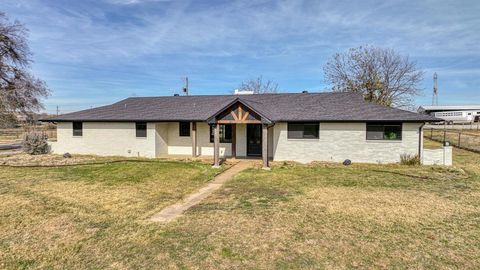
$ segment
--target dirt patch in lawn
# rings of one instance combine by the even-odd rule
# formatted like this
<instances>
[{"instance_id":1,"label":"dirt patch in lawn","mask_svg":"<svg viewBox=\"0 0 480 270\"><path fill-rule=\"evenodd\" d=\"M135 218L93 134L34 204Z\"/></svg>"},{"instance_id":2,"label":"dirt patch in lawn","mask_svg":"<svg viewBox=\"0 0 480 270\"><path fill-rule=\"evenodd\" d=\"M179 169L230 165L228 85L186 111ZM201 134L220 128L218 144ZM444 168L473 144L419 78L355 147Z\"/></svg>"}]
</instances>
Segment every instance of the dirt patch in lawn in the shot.
<instances>
[{"instance_id":1,"label":"dirt patch in lawn","mask_svg":"<svg viewBox=\"0 0 480 270\"><path fill-rule=\"evenodd\" d=\"M159 159L145 158L131 157L109 156L81 155L73 155L69 158L66 158L61 155L50 154L38 155L31 155L21 152L19 153L11 153L0 155L0 166L23 167L53 167L58 166L81 165L88 165L121 162L149 162L161 160L172 161L189 162L193 161L205 164L210 164L212 159L198 158L165 158ZM238 162L234 160L225 162L224 165L228 167Z\"/></svg>"},{"instance_id":2,"label":"dirt patch in lawn","mask_svg":"<svg viewBox=\"0 0 480 270\"><path fill-rule=\"evenodd\" d=\"M0 165L13 166L51 166L74 165L85 164L97 162L105 162L117 160L122 159L119 157L107 158L95 156L75 155L70 158L64 158L63 156L59 155L48 154L44 155L31 155L23 153L17 153L19 154L6 155L0 157Z\"/></svg>"}]
</instances>

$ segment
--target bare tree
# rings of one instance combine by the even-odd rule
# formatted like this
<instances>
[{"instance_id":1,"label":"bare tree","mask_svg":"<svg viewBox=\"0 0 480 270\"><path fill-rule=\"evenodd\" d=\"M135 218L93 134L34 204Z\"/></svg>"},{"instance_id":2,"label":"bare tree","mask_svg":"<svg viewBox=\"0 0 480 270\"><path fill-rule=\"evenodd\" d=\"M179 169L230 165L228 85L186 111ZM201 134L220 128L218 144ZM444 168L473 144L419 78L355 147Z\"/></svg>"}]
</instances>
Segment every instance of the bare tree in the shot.
<instances>
[{"instance_id":1,"label":"bare tree","mask_svg":"<svg viewBox=\"0 0 480 270\"><path fill-rule=\"evenodd\" d=\"M263 77L261 76L254 79L252 79L242 82L240 86L239 85L239 90L244 91L254 91L252 92L256 94L269 93L277 93L278 91L278 84L270 80L263 81Z\"/></svg>"},{"instance_id":2,"label":"bare tree","mask_svg":"<svg viewBox=\"0 0 480 270\"><path fill-rule=\"evenodd\" d=\"M402 56L393 50L368 46L349 49L346 53L336 53L324 68L325 78L327 82L331 84L333 91L346 92L356 92L360 93L364 96L365 100L386 106L410 108L414 105L414 100L415 96L420 95L422 91L419 85L423 78L424 72L418 69L415 62L411 61L407 56Z\"/></svg>"},{"instance_id":3,"label":"bare tree","mask_svg":"<svg viewBox=\"0 0 480 270\"><path fill-rule=\"evenodd\" d=\"M0 13L0 121L8 121L14 113L21 113L25 114L33 112L43 108L41 100L50 94L45 82L33 76L29 71L31 61L31 53L27 43L27 39L28 31L25 26L17 21L11 22L4 13Z\"/></svg>"}]
</instances>

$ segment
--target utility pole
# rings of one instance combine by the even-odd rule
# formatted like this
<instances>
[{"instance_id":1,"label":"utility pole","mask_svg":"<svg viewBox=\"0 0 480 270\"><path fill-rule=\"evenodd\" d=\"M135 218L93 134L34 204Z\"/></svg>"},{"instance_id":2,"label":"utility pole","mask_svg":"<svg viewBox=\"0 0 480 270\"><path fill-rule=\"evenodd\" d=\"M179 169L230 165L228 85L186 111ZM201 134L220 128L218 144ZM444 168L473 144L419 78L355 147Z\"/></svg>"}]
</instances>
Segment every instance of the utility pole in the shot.
<instances>
[{"instance_id":1,"label":"utility pole","mask_svg":"<svg viewBox=\"0 0 480 270\"><path fill-rule=\"evenodd\" d=\"M432 101L432 105L438 105L438 83L437 81L438 77L436 71L433 76L434 83L433 88L433 94Z\"/></svg>"},{"instance_id":2,"label":"utility pole","mask_svg":"<svg viewBox=\"0 0 480 270\"><path fill-rule=\"evenodd\" d=\"M56 114L58 117L59 113L59 107L57 104L56 109Z\"/></svg>"},{"instance_id":3,"label":"utility pole","mask_svg":"<svg viewBox=\"0 0 480 270\"><path fill-rule=\"evenodd\" d=\"M188 81L188 77L185 77L185 83L183 89L184 94L188 96L189 94L189 88Z\"/></svg>"}]
</instances>

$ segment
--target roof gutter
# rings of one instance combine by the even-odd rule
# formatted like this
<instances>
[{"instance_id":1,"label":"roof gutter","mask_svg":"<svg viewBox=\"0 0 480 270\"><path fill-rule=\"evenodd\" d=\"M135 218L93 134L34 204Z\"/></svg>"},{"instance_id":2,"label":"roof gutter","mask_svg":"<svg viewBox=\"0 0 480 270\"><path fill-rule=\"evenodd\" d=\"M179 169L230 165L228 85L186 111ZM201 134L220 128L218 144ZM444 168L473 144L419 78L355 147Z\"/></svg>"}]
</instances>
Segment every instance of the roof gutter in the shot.
<instances>
[{"instance_id":1,"label":"roof gutter","mask_svg":"<svg viewBox=\"0 0 480 270\"><path fill-rule=\"evenodd\" d=\"M168 120L162 119L39 119L39 121L44 122L107 122L177 122L181 121L190 122L203 122L212 123L210 118L208 119L173 119ZM264 122L268 124L275 122L340 122L344 123L379 122L383 122L414 123L437 122L442 122L445 120L342 120L324 120L320 119L314 120L309 119L303 120L269 120ZM267 119L263 117L263 116L259 114L263 119Z\"/></svg>"},{"instance_id":2,"label":"roof gutter","mask_svg":"<svg viewBox=\"0 0 480 270\"><path fill-rule=\"evenodd\" d=\"M151 122L202 122L206 122L206 120L204 119L178 119L174 120L154 119L94 119L96 120L88 119L41 119L38 121L43 122Z\"/></svg>"}]
</instances>

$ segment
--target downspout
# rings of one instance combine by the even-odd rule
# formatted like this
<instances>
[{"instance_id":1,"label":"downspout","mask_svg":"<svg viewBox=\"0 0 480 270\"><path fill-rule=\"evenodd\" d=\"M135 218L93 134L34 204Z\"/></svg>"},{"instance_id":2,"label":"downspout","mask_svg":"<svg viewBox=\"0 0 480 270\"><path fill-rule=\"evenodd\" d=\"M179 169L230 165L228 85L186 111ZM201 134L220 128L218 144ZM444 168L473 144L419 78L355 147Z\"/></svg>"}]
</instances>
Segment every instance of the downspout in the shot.
<instances>
[{"instance_id":1,"label":"downspout","mask_svg":"<svg viewBox=\"0 0 480 270\"><path fill-rule=\"evenodd\" d=\"M419 145L418 154L420 162L423 163L422 160L423 159L422 154L423 146L422 142L423 138L423 128L425 125L425 123L421 123L423 124L419 127Z\"/></svg>"}]
</instances>

